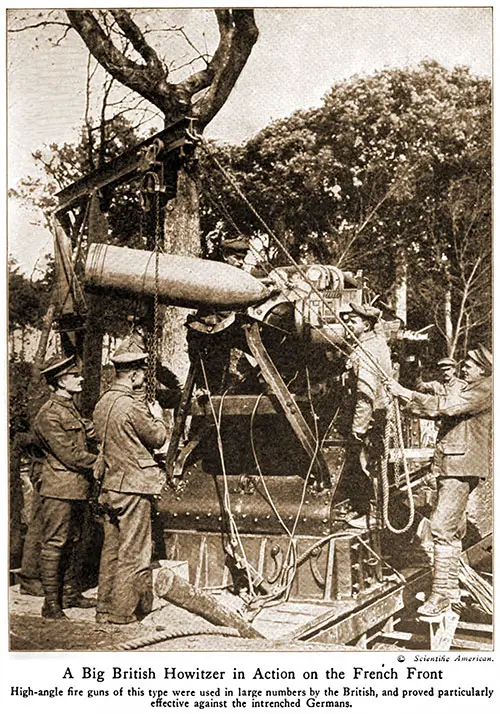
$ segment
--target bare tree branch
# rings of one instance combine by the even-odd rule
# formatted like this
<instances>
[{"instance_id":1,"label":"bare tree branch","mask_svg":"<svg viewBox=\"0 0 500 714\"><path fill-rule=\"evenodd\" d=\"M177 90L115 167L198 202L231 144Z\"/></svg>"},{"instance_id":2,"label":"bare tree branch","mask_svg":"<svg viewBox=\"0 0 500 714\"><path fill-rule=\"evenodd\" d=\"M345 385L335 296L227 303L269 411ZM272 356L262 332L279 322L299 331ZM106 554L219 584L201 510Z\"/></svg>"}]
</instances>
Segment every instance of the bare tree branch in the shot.
<instances>
[{"instance_id":1,"label":"bare tree branch","mask_svg":"<svg viewBox=\"0 0 500 714\"><path fill-rule=\"evenodd\" d=\"M219 9L215 11L219 25L220 39L219 44L205 73L198 73L193 87L189 90L193 93L209 86L209 90L195 108L194 115L198 120L201 127L209 123L222 107L228 98L250 55L252 49L258 37L258 29L255 23L253 10L227 10ZM203 79L211 74L211 81L203 86Z\"/></svg>"},{"instance_id":2,"label":"bare tree branch","mask_svg":"<svg viewBox=\"0 0 500 714\"><path fill-rule=\"evenodd\" d=\"M258 37L258 30L255 24L253 10L215 10L220 32L219 44L211 61L207 62L207 57L200 54L199 58L207 64L206 68L192 74L182 82L175 84L168 82L168 68L160 59L128 12L119 8L110 11L124 36L146 63L141 65L131 60L112 42L110 30L103 21L99 22L91 10L66 10L68 17L75 30L79 33L89 50L103 67L118 81L130 89L138 93L160 109L167 121L173 121L188 114L198 119L198 127L202 130L224 105L242 70ZM202 90L209 90L194 105L193 98ZM181 33L187 38L182 27Z\"/></svg>"},{"instance_id":3,"label":"bare tree branch","mask_svg":"<svg viewBox=\"0 0 500 714\"><path fill-rule=\"evenodd\" d=\"M68 24L61 36L56 40L52 42L54 47L59 47L61 44L66 38L68 34L71 30L72 29L71 25Z\"/></svg>"},{"instance_id":4,"label":"bare tree branch","mask_svg":"<svg viewBox=\"0 0 500 714\"><path fill-rule=\"evenodd\" d=\"M165 69L161 61L155 51L146 41L140 29L132 19L128 11L121 9L111 9L110 11L127 39L129 39L134 48L144 59L154 73L164 73Z\"/></svg>"},{"instance_id":5,"label":"bare tree branch","mask_svg":"<svg viewBox=\"0 0 500 714\"><path fill-rule=\"evenodd\" d=\"M46 20L38 23L26 25L22 27L18 28L9 28L8 31L10 33L17 33L32 29L37 29L42 27L53 26L61 26L71 30L71 25L65 22L53 21Z\"/></svg>"},{"instance_id":6,"label":"bare tree branch","mask_svg":"<svg viewBox=\"0 0 500 714\"><path fill-rule=\"evenodd\" d=\"M82 38L89 50L97 60L116 80L140 94L157 106L164 112L166 116L179 111L180 103L177 98L174 85L169 85L166 80L166 69L158 63L140 65L127 58L113 43L109 37L104 31L90 10L66 10L67 14L72 25ZM137 35L133 39L137 43Z\"/></svg>"}]
</instances>

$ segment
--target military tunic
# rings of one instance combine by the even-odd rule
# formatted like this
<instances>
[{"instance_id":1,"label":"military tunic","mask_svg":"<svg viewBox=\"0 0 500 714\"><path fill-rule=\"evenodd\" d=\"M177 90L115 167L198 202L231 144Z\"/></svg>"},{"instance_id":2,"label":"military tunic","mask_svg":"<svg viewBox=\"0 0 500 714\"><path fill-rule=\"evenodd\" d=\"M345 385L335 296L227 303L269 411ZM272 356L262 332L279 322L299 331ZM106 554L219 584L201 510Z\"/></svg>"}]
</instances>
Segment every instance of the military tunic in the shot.
<instances>
[{"instance_id":1,"label":"military tunic","mask_svg":"<svg viewBox=\"0 0 500 714\"><path fill-rule=\"evenodd\" d=\"M427 394L432 394L436 396L445 396L449 394L454 394L459 392L468 384L464 381L455 376L445 383L435 380L428 382L423 382L422 380L418 380L416 386L416 392Z\"/></svg>"},{"instance_id":2,"label":"military tunic","mask_svg":"<svg viewBox=\"0 0 500 714\"><path fill-rule=\"evenodd\" d=\"M383 444L386 411L389 399L384 383L384 377L393 375L389 348L384 338L372 329L358 337L358 342L351 353L346 365L348 369L348 379L350 383L351 404L346 406L346 412L350 412L350 429L351 439L348 445L346 455L345 473L350 476L345 485L346 493L354 510L361 514L368 513L376 499L374 478L378 475Z\"/></svg>"},{"instance_id":3,"label":"military tunic","mask_svg":"<svg viewBox=\"0 0 500 714\"><path fill-rule=\"evenodd\" d=\"M33 428L43 453L39 466L39 470L42 523L42 557L58 557L66 549L80 539L85 501L88 497L92 475L91 470L96 456L87 450L86 435L86 424L79 413L71 398L54 395L41 408L35 417Z\"/></svg>"},{"instance_id":4,"label":"military tunic","mask_svg":"<svg viewBox=\"0 0 500 714\"><path fill-rule=\"evenodd\" d=\"M435 455L436 466L440 477L453 476L487 478L491 474L492 404L492 377L485 377L468 384L458 392L440 396L425 395L414 392L406 408L416 415L428 418L441 418L441 423Z\"/></svg>"},{"instance_id":5,"label":"military tunic","mask_svg":"<svg viewBox=\"0 0 500 714\"><path fill-rule=\"evenodd\" d=\"M137 395L127 386L116 384L101 397L94 410L94 420L98 439L103 445L105 468L100 501L108 508L110 515L104 523L104 540L100 566L97 611L101 616L109 616L114 622L125 623L133 621L139 610L146 614L151 608L152 600L151 555L152 547L151 522L151 507L152 497L160 493L164 483L164 477L153 457L153 450L162 447L167 437L167 430L163 421L152 417L142 395Z\"/></svg>"},{"instance_id":6,"label":"military tunic","mask_svg":"<svg viewBox=\"0 0 500 714\"><path fill-rule=\"evenodd\" d=\"M435 543L446 545L454 545L461 541L466 532L466 511L469 495L480 479L491 478L492 455L492 377L484 377L468 384L459 392L441 396L424 395L414 392L406 407L418 416L441 419L435 454L435 468L438 478L438 498L436 507L431 519L431 527Z\"/></svg>"},{"instance_id":7,"label":"military tunic","mask_svg":"<svg viewBox=\"0 0 500 714\"><path fill-rule=\"evenodd\" d=\"M359 343L354 348L347 363L347 368L351 370L354 381L355 402L352 423L352 433L357 436L365 435L372 424L374 412L387 409L389 398L384 385L384 376L392 377L392 368L389 348L384 338L371 329L358 338Z\"/></svg>"}]
</instances>

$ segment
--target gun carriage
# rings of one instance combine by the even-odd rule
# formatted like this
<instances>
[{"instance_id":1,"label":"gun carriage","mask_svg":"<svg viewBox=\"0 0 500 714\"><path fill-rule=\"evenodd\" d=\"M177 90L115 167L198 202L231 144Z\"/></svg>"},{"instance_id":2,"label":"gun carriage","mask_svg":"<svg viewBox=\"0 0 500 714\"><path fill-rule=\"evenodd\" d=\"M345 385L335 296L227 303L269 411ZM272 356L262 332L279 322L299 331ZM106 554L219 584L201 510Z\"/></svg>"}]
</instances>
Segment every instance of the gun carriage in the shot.
<instances>
[{"instance_id":1,"label":"gun carriage","mask_svg":"<svg viewBox=\"0 0 500 714\"><path fill-rule=\"evenodd\" d=\"M271 269L264 279L220 262L162 253L157 244L153 250L135 250L106 244L102 225L89 240L84 280L88 291L140 296L151 301L159 312L161 303L194 309L187 321L190 368L175 415L168 451L158 455L168 481L157 507L166 560L187 562L189 580L195 587L238 594L249 618L266 630L288 637L345 644L359 642L391 620L430 576L429 567L409 567L405 556L416 529L414 487L420 483L420 468L430 460L431 449L419 449L418 422L408 421L386 441L384 477L377 480L378 510L377 526L358 530L348 527L349 489L356 488L347 449L349 418L343 382L347 333L339 317L351 302L363 302L367 297L363 277L330 265L285 266ZM78 301L71 265L71 241L64 236L68 211L96 192L130 175L143 175L143 202L166 200L175 193L172 173L191 144L185 122L153 138L96 174L91 175L60 193L57 251L61 293L59 323L68 344L78 351L79 340L74 318ZM425 336L404 329L400 321L387 310L379 326L396 353L401 371L412 368ZM421 492L415 499L423 504Z\"/></svg>"}]
</instances>

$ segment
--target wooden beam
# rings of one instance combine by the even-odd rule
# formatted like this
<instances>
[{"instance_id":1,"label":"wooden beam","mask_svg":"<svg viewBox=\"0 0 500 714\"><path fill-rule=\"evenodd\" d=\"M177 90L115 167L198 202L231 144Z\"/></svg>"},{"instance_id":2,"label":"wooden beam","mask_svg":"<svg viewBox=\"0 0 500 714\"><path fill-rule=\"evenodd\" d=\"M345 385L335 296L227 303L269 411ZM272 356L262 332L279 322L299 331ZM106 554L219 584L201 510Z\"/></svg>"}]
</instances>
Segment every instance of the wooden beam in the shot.
<instances>
[{"instance_id":1,"label":"wooden beam","mask_svg":"<svg viewBox=\"0 0 500 714\"><path fill-rule=\"evenodd\" d=\"M431 579L431 571L428 569L424 571L417 571L405 584L389 587L389 591L385 595L381 595L379 589L349 612L339 617L338 613L334 610L311 621L290 634L290 639L300 640L324 643L348 643L358 638L369 629L384 621L391 615L407 607L414 599L416 593L428 586Z\"/></svg>"},{"instance_id":2,"label":"wooden beam","mask_svg":"<svg viewBox=\"0 0 500 714\"><path fill-rule=\"evenodd\" d=\"M462 638L454 637L452 641L452 646L456 649L464 650L481 651L493 651L493 644L486 642L480 642L476 640L469 640Z\"/></svg>"},{"instance_id":3,"label":"wooden beam","mask_svg":"<svg viewBox=\"0 0 500 714\"><path fill-rule=\"evenodd\" d=\"M163 142L164 146L161 157L164 161L166 155L191 142L186 132L189 125L189 120L183 119L169 126L107 163L99 169L84 176L80 179L56 194L59 202L58 212L67 210L77 201L91 193L111 184L130 178L147 170L151 165L151 160L147 155L147 149L159 139Z\"/></svg>"}]
</instances>

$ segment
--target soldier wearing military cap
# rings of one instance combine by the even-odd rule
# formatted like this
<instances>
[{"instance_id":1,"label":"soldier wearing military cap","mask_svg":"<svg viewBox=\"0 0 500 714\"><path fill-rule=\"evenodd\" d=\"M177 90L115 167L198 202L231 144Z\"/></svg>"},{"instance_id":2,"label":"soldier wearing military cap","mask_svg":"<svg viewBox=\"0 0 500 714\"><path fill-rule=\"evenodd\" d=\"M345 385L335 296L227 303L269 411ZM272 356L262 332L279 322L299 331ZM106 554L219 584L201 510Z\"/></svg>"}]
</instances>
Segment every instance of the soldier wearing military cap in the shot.
<instances>
[{"instance_id":1,"label":"soldier wearing military cap","mask_svg":"<svg viewBox=\"0 0 500 714\"><path fill-rule=\"evenodd\" d=\"M39 472L42 528L42 541L40 561L41 579L45 598L42 610L42 617L54 619L66 618L63 609L69 607L95 607L95 600L82 597L78 581L76 548L81 536L82 528L92 475L92 469L96 456L87 450L88 421L82 419L72 398L82 391L82 377L73 357L54 357L41 372L54 394L41 408L34 419L33 429L39 444L42 455Z\"/></svg>"},{"instance_id":2,"label":"soldier wearing military cap","mask_svg":"<svg viewBox=\"0 0 500 714\"><path fill-rule=\"evenodd\" d=\"M164 478L153 456L153 451L164 445L167 437L167 430L159 403L147 404L143 392L147 355L142 346L132 337L124 341L116 350L112 358L117 377L111 388L102 395L95 408L94 419L97 435L101 445L105 465L100 500L108 513L104 525L104 539L99 573L97 621L125 624L135 621L138 615L149 613L152 606L151 552L152 548L151 511L153 498L159 494L164 484Z\"/></svg>"},{"instance_id":3,"label":"soldier wearing military cap","mask_svg":"<svg viewBox=\"0 0 500 714\"><path fill-rule=\"evenodd\" d=\"M422 617L431 619L439 616L449 608L450 604L461 600L458 577L462 541L466 528L466 512L469 496L481 480L491 478L492 426L491 422L492 400L492 353L481 344L468 352L462 370L466 386L458 392L445 395L426 395L404 388L394 380L390 386L392 393L406 401L408 411L421 417L441 420L434 457L437 476L437 503L431 519L431 527L434 545L434 574L431 594L418 611Z\"/></svg>"},{"instance_id":4,"label":"soldier wearing military cap","mask_svg":"<svg viewBox=\"0 0 500 714\"><path fill-rule=\"evenodd\" d=\"M382 315L379 309L367 304L350 303L350 310L342 315L346 328L346 340L352 344L352 350L347 362L347 384L351 395L352 415L350 422L350 432L351 440L346 471L351 473L352 483L347 485L352 505L359 515L348 520L350 526L363 528L374 523L374 503L376 499L373 478L376 474L381 453L383 428L385 423L385 414L388 404L388 398L383 379L392 375L392 368L389 348L385 339L375 328Z\"/></svg>"},{"instance_id":5,"label":"soldier wearing military cap","mask_svg":"<svg viewBox=\"0 0 500 714\"><path fill-rule=\"evenodd\" d=\"M445 357L438 360L437 365L440 371L441 377L440 381L436 380L425 382L419 378L416 383L416 391L427 394L442 395L452 394L460 391L466 386L466 382L458 377L457 373L459 365L453 357Z\"/></svg>"},{"instance_id":6,"label":"soldier wearing military cap","mask_svg":"<svg viewBox=\"0 0 500 714\"><path fill-rule=\"evenodd\" d=\"M244 236L239 236L238 238L222 240L220 245L223 257L225 262L236 267L241 268L243 267L250 245L248 238Z\"/></svg>"}]
</instances>

